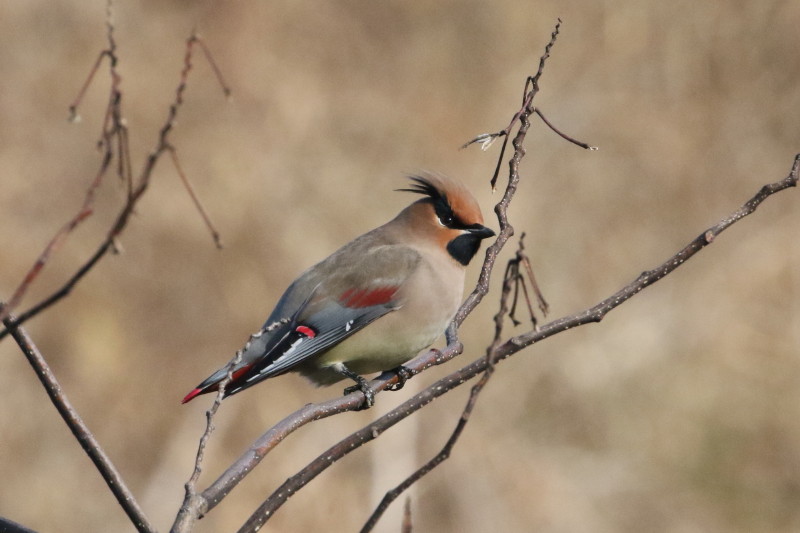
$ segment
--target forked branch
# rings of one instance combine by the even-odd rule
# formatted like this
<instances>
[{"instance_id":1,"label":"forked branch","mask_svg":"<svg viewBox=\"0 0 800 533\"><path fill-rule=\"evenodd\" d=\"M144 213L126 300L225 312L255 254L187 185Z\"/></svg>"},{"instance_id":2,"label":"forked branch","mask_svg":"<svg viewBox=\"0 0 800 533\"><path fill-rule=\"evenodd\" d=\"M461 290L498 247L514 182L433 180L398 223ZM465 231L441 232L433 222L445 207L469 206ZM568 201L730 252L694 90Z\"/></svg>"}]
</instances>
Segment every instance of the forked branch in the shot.
<instances>
[{"instance_id":1,"label":"forked branch","mask_svg":"<svg viewBox=\"0 0 800 533\"><path fill-rule=\"evenodd\" d=\"M142 532L155 532L107 455L72 406L46 361L20 325L68 295L75 286L108 252L116 248L116 240L125 228L137 202L147 189L156 163L165 151L169 151L185 185L202 216L218 243L219 239L178 163L176 153L169 141L169 134L173 127L182 102L191 66L192 47L198 43L211 64L227 96L229 90L222 80L205 44L194 34L188 39L182 72L174 101L160 131L156 148L148 157L138 178L134 184L128 144L128 132L122 113L121 77L117 70L118 58L116 52L111 4L109 0L107 7L107 35L109 46L100 53L78 95L70 107L70 119L77 120L77 110L89 85L94 78L104 59L108 58L111 86L100 138L98 145L102 152L100 165L86 192L84 200L77 214L60 229L43 250L7 303L0 302L0 319L5 327L0 333L0 340L10 333L26 356L60 414L98 470L137 529ZM33 282L76 227L92 214L95 194L110 168L114 168L126 188L127 197L115 220L97 249L81 267L56 291L16 317L12 314Z\"/></svg>"},{"instance_id":2,"label":"forked branch","mask_svg":"<svg viewBox=\"0 0 800 533\"><path fill-rule=\"evenodd\" d=\"M123 118L122 105L121 77L117 70L118 59L114 37L114 28L109 10L108 35L109 47L100 53L76 99L70 106L71 117L75 117L85 91L94 77L104 57L109 58L109 73L112 80L103 129L98 144L103 151L100 166L87 190L84 201L77 214L60 229L45 248L8 301L0 304L0 320L7 318L19 304L30 286L54 254L78 225L92 214L95 194L109 170L113 161L117 160L116 173L127 189L127 198L106 236L92 255L61 287L24 312L20 313L11 323L20 325L68 295L77 284L109 251L114 249L114 243L124 230L139 200L148 188L156 164L164 152L169 152L187 192L210 231L216 245L221 248L220 237L202 206L178 161L175 149L168 139L173 128L186 90L194 46L198 45L209 60L225 95L230 95L230 90L220 75L218 68L200 37L193 33L187 40L184 62L174 100L169 109L165 123L160 130L155 149L148 156L138 178L134 181L129 154L127 127ZM7 328L0 331L0 341L9 333Z\"/></svg>"}]
</instances>

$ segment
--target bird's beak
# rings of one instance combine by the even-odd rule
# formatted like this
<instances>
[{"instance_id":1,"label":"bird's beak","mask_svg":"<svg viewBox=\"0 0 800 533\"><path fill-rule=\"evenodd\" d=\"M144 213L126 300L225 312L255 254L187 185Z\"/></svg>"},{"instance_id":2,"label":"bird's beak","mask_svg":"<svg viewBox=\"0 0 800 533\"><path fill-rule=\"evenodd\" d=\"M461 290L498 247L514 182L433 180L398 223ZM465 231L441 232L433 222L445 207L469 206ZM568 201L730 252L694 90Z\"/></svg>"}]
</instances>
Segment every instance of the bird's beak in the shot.
<instances>
[{"instance_id":1,"label":"bird's beak","mask_svg":"<svg viewBox=\"0 0 800 533\"><path fill-rule=\"evenodd\" d=\"M495 236L495 232L489 228L485 226L479 224L475 224L466 228L469 234L473 235L479 238L479 239L483 239Z\"/></svg>"}]
</instances>

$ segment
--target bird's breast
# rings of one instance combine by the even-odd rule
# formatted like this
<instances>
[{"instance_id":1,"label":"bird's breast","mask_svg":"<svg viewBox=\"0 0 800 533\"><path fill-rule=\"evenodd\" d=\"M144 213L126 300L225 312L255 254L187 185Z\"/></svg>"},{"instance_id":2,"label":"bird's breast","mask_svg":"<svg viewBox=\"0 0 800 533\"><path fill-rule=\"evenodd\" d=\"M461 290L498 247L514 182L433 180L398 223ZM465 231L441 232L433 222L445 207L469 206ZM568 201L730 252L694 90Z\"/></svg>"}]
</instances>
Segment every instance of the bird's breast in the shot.
<instances>
[{"instance_id":1,"label":"bird's breast","mask_svg":"<svg viewBox=\"0 0 800 533\"><path fill-rule=\"evenodd\" d=\"M367 374L392 369L411 359L434 342L444 332L461 303L463 294L464 272L463 268L434 268L430 263L423 261L418 269L397 292L398 309L383 316L309 362L299 371L319 384L328 384L341 380L340 375L326 368L336 363L344 363L353 371L359 374Z\"/></svg>"}]
</instances>

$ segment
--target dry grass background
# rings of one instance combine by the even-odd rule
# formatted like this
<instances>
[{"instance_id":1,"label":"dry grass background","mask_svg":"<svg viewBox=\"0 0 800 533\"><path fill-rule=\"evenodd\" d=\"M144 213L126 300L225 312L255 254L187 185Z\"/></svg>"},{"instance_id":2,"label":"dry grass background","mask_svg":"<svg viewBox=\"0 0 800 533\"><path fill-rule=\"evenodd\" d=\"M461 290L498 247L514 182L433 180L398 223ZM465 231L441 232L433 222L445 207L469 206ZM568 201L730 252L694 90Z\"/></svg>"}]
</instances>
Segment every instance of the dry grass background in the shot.
<instances>
[{"instance_id":1,"label":"dry grass background","mask_svg":"<svg viewBox=\"0 0 800 533\"><path fill-rule=\"evenodd\" d=\"M798 1L661 2L609 1L161 2L118 2L116 20L126 113L136 165L153 146L177 82L187 35L197 25L233 88L233 100L226 104L207 65L199 57L173 138L185 168L226 242L217 252L166 158L122 240L126 253L105 259L69 298L28 326L68 393L158 526L166 531L181 501L209 400L179 405L181 396L234 353L297 273L361 232L384 222L411 199L391 190L403 184L403 172L433 168L467 181L490 216L493 200L488 184L497 154L456 148L475 134L504 127L559 15L565 22L536 101L556 125L602 149L582 152L537 124L529 136L522 183L511 212L518 233L523 231L554 317L591 305L659 262L753 194L761 184L784 177L800 144L800 10ZM796 190L772 199L681 269L611 314L604 322L560 335L501 364L452 460L419 484L413 495L415 531L800 532L800 212ZM30 1L0 5L0 214L0 295L8 296L54 231L75 212L99 162L95 146L107 92L105 76L95 83L82 107L83 122L67 124L67 108L104 43L104 3ZM0 514L44 532L131 531L124 515L57 415L14 343L0 344ZM353 531L366 519L378 496L444 442L468 393L465 387L335 466L290 501L267 527L271 531ZM289 375L232 398L223 405L202 482L208 483L267 426L303 404L340 394L340 389L316 389ZM197 531L233 531L274 487L326 447L376 415L371 411L327 420L297 432L200 524ZM93 250L124 194L111 178L103 186L96 215L75 233L26 300L29 304L62 282ZM495 293L463 326L466 356L415 381L425 384L481 352L489 339L499 277L494 278ZM380 394L377 410L386 410L412 393ZM381 532L400 529L396 513L380 524Z\"/></svg>"}]
</instances>

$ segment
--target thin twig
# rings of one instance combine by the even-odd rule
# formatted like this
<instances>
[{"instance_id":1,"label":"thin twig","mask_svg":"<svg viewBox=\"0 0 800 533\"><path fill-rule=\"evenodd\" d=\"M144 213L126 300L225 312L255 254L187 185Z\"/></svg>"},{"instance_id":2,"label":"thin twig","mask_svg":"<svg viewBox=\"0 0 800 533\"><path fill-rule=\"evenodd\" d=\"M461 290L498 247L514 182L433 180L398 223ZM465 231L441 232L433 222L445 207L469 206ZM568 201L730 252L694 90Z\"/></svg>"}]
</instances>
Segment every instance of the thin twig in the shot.
<instances>
[{"instance_id":1,"label":"thin twig","mask_svg":"<svg viewBox=\"0 0 800 533\"><path fill-rule=\"evenodd\" d=\"M30 363L55 407L85 452L93 462L115 497L138 531L144 533L152 533L156 531L147 518L121 476L94 436L70 402L54 374L39 350L23 328L14 324L13 318L9 317L5 322L8 329Z\"/></svg>"},{"instance_id":2,"label":"thin twig","mask_svg":"<svg viewBox=\"0 0 800 533\"><path fill-rule=\"evenodd\" d=\"M598 147L590 145L587 143L578 140L568 135L561 131L552 124L543 114L539 108L534 108L533 110L551 130L566 140L582 148L594 151L598 150Z\"/></svg>"},{"instance_id":3,"label":"thin twig","mask_svg":"<svg viewBox=\"0 0 800 533\"><path fill-rule=\"evenodd\" d=\"M91 269L105 254L112 245L112 241L108 241L103 244L87 262L79 268L73 276L58 290L31 308L14 319L7 317L4 323L7 321L13 325L20 325L62 298L69 294L79 280L88 273ZM5 328L0 333L0 341L9 333L9 329Z\"/></svg>"},{"instance_id":4,"label":"thin twig","mask_svg":"<svg viewBox=\"0 0 800 533\"><path fill-rule=\"evenodd\" d=\"M110 54L110 50L102 50L99 54L85 81L78 94L68 108L69 112L68 120L71 122L80 122L80 115L77 114L77 109L80 104L98 69L104 57L106 57Z\"/></svg>"},{"instance_id":5,"label":"thin twig","mask_svg":"<svg viewBox=\"0 0 800 533\"><path fill-rule=\"evenodd\" d=\"M508 140L514 127L517 122L523 123L523 117L526 121L532 111L532 102L539 89L538 83L543 73L546 61L550 56L550 52L557 39L562 21L559 18L548 43L545 47L544 54L540 57L539 66L535 74L527 78L523 92L522 105L512 118L506 128L496 133L482 134L462 145L462 149L480 141L484 150L488 148L496 138L505 137L494 173L490 182L493 192L496 188L496 185Z\"/></svg>"},{"instance_id":6,"label":"thin twig","mask_svg":"<svg viewBox=\"0 0 800 533\"><path fill-rule=\"evenodd\" d=\"M220 382L215 399L211 406L206 412L206 428L199 442L193 471L189 479L185 484L185 497L171 529L171 533L190 532L198 514L199 508L203 503L203 498L198 496L197 485L202 469L202 464L208 442L215 428L213 420L220 406L225 394L225 389L232 378L234 366L241 361L242 350L239 350L234 358L227 364L227 376Z\"/></svg>"},{"instance_id":7,"label":"thin twig","mask_svg":"<svg viewBox=\"0 0 800 533\"><path fill-rule=\"evenodd\" d=\"M201 216L211 235L217 248L222 249L223 247L220 235L210 219L206 211L195 192L190 182L184 172L179 162L176 149L170 145L168 148L172 160L181 180L196 208Z\"/></svg>"},{"instance_id":8,"label":"thin twig","mask_svg":"<svg viewBox=\"0 0 800 533\"><path fill-rule=\"evenodd\" d=\"M118 62L111 9L111 0L107 4L107 38L110 46L100 53L76 98L70 106L70 117L74 119L79 105L89 85L97 72L103 58L109 58L109 69L112 80L108 106L106 110L106 122L113 121L112 126L104 125L99 145L104 150L99 169L87 190L82 204L76 215L65 224L61 228L46 246L5 305L0 306L0 321L4 321L19 305L28 289L48 262L51 256L60 249L67 238L78 225L92 214L95 194L114 158L113 140L117 133L124 129L121 113L121 93L119 87L121 78L116 69ZM27 311L19 314L15 323L21 324L48 306L61 297L55 298L47 298ZM118 137L118 158L121 162L129 151L125 145L128 136ZM68 281L65 291L57 291L66 295L79 278ZM0 332L0 341L8 333L7 329ZM93 265L97 260L93 257L90 261Z\"/></svg>"},{"instance_id":9,"label":"thin twig","mask_svg":"<svg viewBox=\"0 0 800 533\"><path fill-rule=\"evenodd\" d=\"M225 81L220 69L219 68L204 40L194 31L191 38L192 43L197 43L201 48L208 62L212 68L225 96L230 98L231 94L231 90Z\"/></svg>"},{"instance_id":10,"label":"thin twig","mask_svg":"<svg viewBox=\"0 0 800 533\"><path fill-rule=\"evenodd\" d=\"M522 291L534 330L537 326L537 320L531 302L527 287L528 283L530 283L537 301L538 306L543 315L547 314L549 307L538 285L530 263L530 260L524 250L524 242L525 232L520 237L517 251L514 258L510 259L507 265L505 279L509 279L513 280L514 293L510 310L508 315L516 327L522 323L516 317L516 313L520 291ZM527 274L527 282L522 270Z\"/></svg>"},{"instance_id":11,"label":"thin twig","mask_svg":"<svg viewBox=\"0 0 800 533\"><path fill-rule=\"evenodd\" d=\"M546 316L549 311L549 305L540 289L531 265L530 259L524 251L524 247L523 240L525 235L524 232L520 238L519 249L516 255L524 266L529 279L535 294L538 306L542 314Z\"/></svg>"},{"instance_id":12,"label":"thin twig","mask_svg":"<svg viewBox=\"0 0 800 533\"><path fill-rule=\"evenodd\" d=\"M11 333L23 349L59 411L135 524L140 531L154 531L147 521L121 478L61 391L44 358L36 352L30 339L25 338L21 324L49 307L69 294L79 281L111 250L117 250L117 239L127 225L137 203L148 187L156 163L165 151L169 151L189 193L219 244L219 238L177 162L174 148L169 142L169 135L175 124L192 66L191 59L193 44L199 43L205 55L209 59L226 95L231 94L206 46L193 34L187 41L184 63L174 100L169 109L166 120L159 132L155 150L149 154L138 177L134 182L128 142L128 131L122 116L121 77L118 73L111 0L107 4L107 35L110 47L99 55L78 95L69 108L71 117L77 117L77 110L104 57L109 58L109 70L112 82L98 147L103 152L100 167L88 189L82 206L77 215L61 228L44 250L13 295L8 303L0 303L0 316L6 328L0 332L0 339ZM127 187L127 199L97 250L91 256L64 285L17 317L10 315L49 259L79 223L91 214L95 193L116 156L116 173ZM198 451L196 470L187 486L187 494L196 496L194 487L198 476L205 444L213 428L213 414L219 406L218 401L208 415L208 426Z\"/></svg>"},{"instance_id":13,"label":"thin twig","mask_svg":"<svg viewBox=\"0 0 800 533\"><path fill-rule=\"evenodd\" d=\"M205 504L205 498L197 494L196 485L202 470L201 466L208 441L214 429L213 420L225 395L225 391L233 376L234 368L241 362L242 354L247 349L246 345L228 362L225 378L219 383L216 396L211 408L206 413L206 428L199 443L193 471L185 486L185 497L171 529L171 533L186 533L190 532L194 523L200 516ZM265 333L274 330L287 323L289 319L282 319L267 326L258 333L250 337L250 342Z\"/></svg>"},{"instance_id":14,"label":"thin twig","mask_svg":"<svg viewBox=\"0 0 800 533\"><path fill-rule=\"evenodd\" d=\"M109 57L112 82L105 122L99 145L104 150L100 167L87 191L85 200L78 214L59 231L42 253L7 303L0 306L0 320L6 317L15 309L30 286L49 259L78 224L91 214L95 193L114 158L114 146L118 147L116 154L118 160L117 171L128 188L127 200L121 209L103 241L91 257L58 289L27 310L18 314L14 324L20 325L64 298L107 252L114 249L114 243L126 226L138 201L148 188L151 176L157 162L165 151L174 149L169 141L169 135L175 124L178 112L183 102L183 96L187 86L188 76L192 68L191 58L194 44L199 43L207 58L211 55L202 41L194 34L187 39L184 63L174 101L170 106L166 120L160 131L156 148L148 156L138 178L135 183L130 164L127 129L121 112L122 94L120 87L121 77L116 69L118 61L113 33L114 29L109 1L107 26L109 47L100 57ZM212 63L223 90L228 95L230 91L218 71L216 64ZM86 89L82 89L71 107L77 108ZM199 203L191 188L186 187L194 203ZM0 331L0 341L8 334L8 328ZM86 84L93 78L97 65L94 65ZM211 225L215 241L219 246L219 236ZM211 224L201 207L200 212L207 224ZM180 177L186 184L185 175Z\"/></svg>"}]
</instances>

